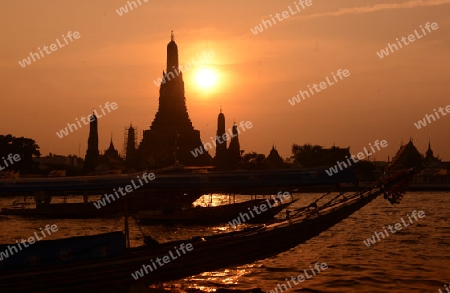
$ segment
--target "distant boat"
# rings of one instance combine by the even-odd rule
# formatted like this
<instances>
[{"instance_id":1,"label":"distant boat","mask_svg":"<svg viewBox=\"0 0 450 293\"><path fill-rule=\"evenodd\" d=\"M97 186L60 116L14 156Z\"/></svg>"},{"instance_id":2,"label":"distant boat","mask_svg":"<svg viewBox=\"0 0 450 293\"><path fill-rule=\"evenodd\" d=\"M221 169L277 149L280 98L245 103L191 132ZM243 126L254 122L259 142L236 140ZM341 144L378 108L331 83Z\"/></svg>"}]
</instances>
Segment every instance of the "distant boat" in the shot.
<instances>
[{"instance_id":1,"label":"distant boat","mask_svg":"<svg viewBox=\"0 0 450 293\"><path fill-rule=\"evenodd\" d=\"M20 176L20 171L16 172L16 173L12 170L8 171L0 171L0 180L14 179L18 179Z\"/></svg>"},{"instance_id":2,"label":"distant boat","mask_svg":"<svg viewBox=\"0 0 450 293\"><path fill-rule=\"evenodd\" d=\"M134 216L140 223L145 224L177 223L188 224L209 224L224 223L232 221L235 218L240 217L241 213L247 215L248 219L246 219L242 222L248 223L265 221L271 219L277 214L294 202L296 201L294 199L287 203L275 203L275 200L271 199L257 199L239 203L229 204L212 207L202 207L198 206L194 208L180 209L144 211L139 212ZM266 206L267 210L258 214L253 209L255 207L259 208L262 204ZM249 211L253 212L250 215Z\"/></svg>"},{"instance_id":3,"label":"distant boat","mask_svg":"<svg viewBox=\"0 0 450 293\"><path fill-rule=\"evenodd\" d=\"M100 209L96 209L93 203L88 201L87 194L111 194L113 189L130 185L132 181L137 179L142 173L119 175L37 178L27 178L0 180L0 195L6 195L29 194L39 198L36 202L36 208L3 208L0 214L17 215L44 216L58 218L92 218L116 214L122 212L125 199L131 212L191 204L203 194L214 193L236 193L249 194L276 193L281 190L293 189L298 187L324 185L335 185L340 183L356 181L353 171L349 169L345 169L333 176L327 176L325 167L301 169L242 171L204 172L209 169L198 167L192 168L175 166L155 172L155 179L129 194L108 204ZM81 203L51 203L51 196L62 194L82 194L87 196Z\"/></svg>"},{"instance_id":4,"label":"distant boat","mask_svg":"<svg viewBox=\"0 0 450 293\"><path fill-rule=\"evenodd\" d=\"M38 193L34 197L34 202L24 202L14 201L11 207L1 208L0 215L36 216L43 217L70 219L68 218L81 219L96 218L115 215L123 213L124 203L127 202L130 214L144 210L152 209L156 207L172 207L176 205L190 205L203 194L197 193L191 193L171 192L169 193L159 192L159 196L153 195L150 191L144 192L136 191L126 196L122 200L112 201L99 209L94 205L94 201L90 201L88 196L85 196L83 202L52 202L52 197Z\"/></svg>"},{"instance_id":5,"label":"distant boat","mask_svg":"<svg viewBox=\"0 0 450 293\"><path fill-rule=\"evenodd\" d=\"M139 190L154 190L177 191L197 190L206 194L211 192L216 193L239 192L243 193L257 189L277 188L284 187L297 187L321 185L335 185L341 183L351 183L357 181L352 169L345 169L332 176L326 174L327 167L318 167L316 168L273 170L241 171L223 171L207 172L202 168L180 169L172 168L161 173L155 172L156 178L149 183L142 186ZM57 193L62 192L73 192L73 194L81 194L85 192L101 191L102 190L109 191L115 188L128 185L144 172L138 173L119 175L85 176L42 178L22 178L6 180L0 180L0 195L13 195L26 193L45 192Z\"/></svg>"},{"instance_id":6,"label":"distant boat","mask_svg":"<svg viewBox=\"0 0 450 293\"><path fill-rule=\"evenodd\" d=\"M49 172L48 177L66 177L66 170L53 170Z\"/></svg>"},{"instance_id":7,"label":"distant boat","mask_svg":"<svg viewBox=\"0 0 450 293\"><path fill-rule=\"evenodd\" d=\"M318 235L365 206L383 193L388 197L401 195L412 172L403 172L396 176L387 179L365 192L359 192L349 196L336 196L318 208L317 201L303 209L298 209L289 219L267 226L263 225L238 231L159 244L154 241L146 247L125 250L125 240L122 234L112 234L95 236L75 237L61 240L41 241L11 257L0 268L0 292L87 292L108 292L109 288L125 288L135 283L138 275L140 284L145 285L178 279L204 272L247 263L273 256L290 249ZM174 248L191 245L193 249L176 257L169 258ZM152 261L157 259L164 260L164 264L150 270ZM109 247L104 241L107 237L111 237ZM0 248L5 250L5 244Z\"/></svg>"}]
</instances>

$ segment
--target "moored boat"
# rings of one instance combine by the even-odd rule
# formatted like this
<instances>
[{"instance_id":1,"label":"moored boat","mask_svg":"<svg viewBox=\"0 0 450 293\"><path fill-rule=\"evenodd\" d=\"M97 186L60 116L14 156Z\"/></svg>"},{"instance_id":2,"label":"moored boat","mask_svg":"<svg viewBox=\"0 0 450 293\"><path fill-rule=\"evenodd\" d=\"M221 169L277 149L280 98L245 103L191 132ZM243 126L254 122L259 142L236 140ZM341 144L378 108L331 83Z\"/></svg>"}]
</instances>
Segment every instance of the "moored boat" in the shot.
<instances>
[{"instance_id":1,"label":"moored boat","mask_svg":"<svg viewBox=\"0 0 450 293\"><path fill-rule=\"evenodd\" d=\"M0 180L0 195L30 194L43 199L36 200L36 208L3 208L0 214L17 215L42 216L56 218L93 218L102 216L113 215L122 211L125 199L131 212L191 204L203 194L212 193L229 193L254 194L266 190L269 194L283 189L288 190L306 186L331 185L347 182L354 182L356 179L352 170L346 169L333 176L328 176L324 167L301 169L243 171L209 172L199 168L195 169L169 170L180 173L155 172L153 179L145 183L139 179L149 172L120 175L91 176L75 177L31 178ZM132 188L133 192L123 197L119 197L113 201L98 209L93 204L87 200L88 196L102 194L112 194L114 190L126 187ZM86 198L82 203L52 203L50 197L69 193L71 197L74 194L83 194ZM143 183L135 185L136 181ZM206 172L193 172L202 170Z\"/></svg>"},{"instance_id":2,"label":"moored boat","mask_svg":"<svg viewBox=\"0 0 450 293\"><path fill-rule=\"evenodd\" d=\"M208 224L225 223L230 221L235 218L245 214L247 218L244 218L244 222L259 222L272 219L277 214L294 202L295 200L285 203L276 203L276 201L272 199L257 199L239 203L235 203L212 207L204 207L198 206L193 208L164 210L143 211L139 212L134 216L140 223L145 224L177 223L188 224ZM254 210L255 206L257 208L262 205L266 205L267 210L258 214Z\"/></svg>"},{"instance_id":3,"label":"moored boat","mask_svg":"<svg viewBox=\"0 0 450 293\"><path fill-rule=\"evenodd\" d=\"M247 263L275 255L294 247L308 240L335 225L369 203L383 193L393 204L399 199L404 191L404 186L412 173L404 172L379 184L364 192L359 192L347 197L339 195L319 207L316 202L307 207L298 210L287 220L267 226L263 225L244 230L159 244L155 242L151 245L127 250L123 255L109 256L105 254L102 258L84 260L68 259L63 263L56 257L60 251L51 251L56 262L38 267L26 267L2 270L0 276L0 292L27 292L31 289L35 292L80 292L86 288L93 289L97 292L109 292L104 290L113 286L130 286L135 283L136 279L144 284L158 283L164 281L177 279L207 271ZM72 255L77 256L79 251L74 251ZM154 260L160 265L156 267ZM76 236L72 241L78 241ZM183 253L178 252L178 246ZM161 266L160 260L165 260ZM186 252L182 247L188 248Z\"/></svg>"},{"instance_id":4,"label":"moored boat","mask_svg":"<svg viewBox=\"0 0 450 293\"><path fill-rule=\"evenodd\" d=\"M89 196L83 196L82 200L78 202L66 202L67 198L65 196L63 202L53 202L53 197L45 195L41 200L38 195L33 202L19 202L15 201L12 206L0 209L0 215L10 215L38 217L58 218L62 218L66 219L71 218L81 219L86 218L95 218L112 216L123 213L124 203L126 202L130 213L151 209L157 207L171 207L181 205L189 205L199 198L202 194L195 192L170 192L166 193L161 191L157 193L149 190L139 191L139 190L127 195L119 200L112 201L109 203L106 201L104 206L96 205L97 201L91 200Z\"/></svg>"},{"instance_id":5,"label":"moored boat","mask_svg":"<svg viewBox=\"0 0 450 293\"><path fill-rule=\"evenodd\" d=\"M332 176L326 174L327 167L319 167L315 168L245 171L222 171L199 173L192 172L186 173L154 173L155 178L149 182L141 185L138 190L169 191L178 191L185 192L192 190L205 194L210 193L227 193L232 192L237 193L250 191L263 188L298 187L303 186L328 185L356 182L356 178L352 169L345 169ZM64 177L32 178L24 178L0 180L0 195L14 195L26 193L33 195L37 192L55 193L70 192L74 194L82 194L86 191L90 194L99 194L98 190L111 192L114 188L122 187L138 181L139 176L143 177L146 173L138 173L119 175Z\"/></svg>"}]
</instances>

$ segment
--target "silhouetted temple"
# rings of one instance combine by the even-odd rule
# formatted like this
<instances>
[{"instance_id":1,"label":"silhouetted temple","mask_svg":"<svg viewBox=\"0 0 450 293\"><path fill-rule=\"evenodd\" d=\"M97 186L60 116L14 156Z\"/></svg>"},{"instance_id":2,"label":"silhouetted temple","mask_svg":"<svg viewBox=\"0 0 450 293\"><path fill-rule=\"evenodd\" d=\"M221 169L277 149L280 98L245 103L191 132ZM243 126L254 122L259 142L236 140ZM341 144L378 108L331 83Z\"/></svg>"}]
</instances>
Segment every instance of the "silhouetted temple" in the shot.
<instances>
[{"instance_id":1,"label":"silhouetted temple","mask_svg":"<svg viewBox=\"0 0 450 293\"><path fill-rule=\"evenodd\" d=\"M232 128L232 135L230 143L228 150L229 162L231 169L236 169L239 165L241 161L241 157L240 146L238 135L239 133L238 128L236 124L234 124Z\"/></svg>"},{"instance_id":2,"label":"silhouetted temple","mask_svg":"<svg viewBox=\"0 0 450 293\"><path fill-rule=\"evenodd\" d=\"M159 107L154 120L151 125L149 130L144 130L142 142L139 147L139 152L142 157L143 167L153 168L173 165L178 161L185 165L207 165L211 164L211 156L204 150L199 131L195 130L190 119L187 111L183 77L179 70L178 55L178 49L172 32L171 40L167 46L167 65L166 72L163 71L163 81L160 86ZM204 152L196 157L191 152L198 148Z\"/></svg>"},{"instance_id":3,"label":"silhouetted temple","mask_svg":"<svg viewBox=\"0 0 450 293\"><path fill-rule=\"evenodd\" d=\"M214 161L215 166L219 169L237 169L241 162L241 154L240 145L238 137L239 132L238 128L236 124L233 125L232 129L229 129L229 133L226 132L225 125L225 116L221 109L218 118L217 124L216 141L215 143L216 147L216 152L215 156ZM230 138L230 143L228 149L227 146L228 138Z\"/></svg>"},{"instance_id":4,"label":"silhouetted temple","mask_svg":"<svg viewBox=\"0 0 450 293\"><path fill-rule=\"evenodd\" d=\"M104 156L114 158L118 158L120 157L118 152L115 148L113 143L112 136L111 137L110 144L108 149L105 151Z\"/></svg>"},{"instance_id":5,"label":"silhouetted temple","mask_svg":"<svg viewBox=\"0 0 450 293\"><path fill-rule=\"evenodd\" d=\"M92 116L94 118L89 118L90 122L90 129L88 141L88 147L86 153L84 164L84 170L87 172L93 172L98 163L100 155L99 152L98 128L98 122L97 118L93 113Z\"/></svg>"},{"instance_id":6,"label":"silhouetted temple","mask_svg":"<svg viewBox=\"0 0 450 293\"><path fill-rule=\"evenodd\" d=\"M273 146L269 154L264 163L266 169L281 169L286 168L286 165L282 158L279 154L274 145Z\"/></svg>"},{"instance_id":7,"label":"silhouetted temple","mask_svg":"<svg viewBox=\"0 0 450 293\"><path fill-rule=\"evenodd\" d=\"M120 157L119 153L115 148L113 143L112 136L111 138L109 148L106 150L102 156L100 156L99 162L95 170L97 172L104 173L102 172L114 171L116 172L112 172L116 174L121 174L123 169L125 168L125 164L123 159Z\"/></svg>"},{"instance_id":8,"label":"silhouetted temple","mask_svg":"<svg viewBox=\"0 0 450 293\"><path fill-rule=\"evenodd\" d=\"M130 170L137 168L139 168L139 159L136 147L136 130L130 123L130 127L125 131L127 131L126 140L126 147L125 145L126 153L125 157L126 167L129 171Z\"/></svg>"},{"instance_id":9,"label":"silhouetted temple","mask_svg":"<svg viewBox=\"0 0 450 293\"><path fill-rule=\"evenodd\" d=\"M218 116L217 126L216 139L216 144L215 165L218 167L222 169L227 167L228 163L227 144L227 140L222 138L226 138L227 138L227 135L224 137L225 132L226 134L225 123L225 117L221 109L220 112Z\"/></svg>"},{"instance_id":10,"label":"silhouetted temple","mask_svg":"<svg viewBox=\"0 0 450 293\"><path fill-rule=\"evenodd\" d=\"M414 145L411 139L406 145L402 145L395 155L390 163L387 168L387 170L393 171L412 168L416 168L421 169L423 166L423 157Z\"/></svg>"},{"instance_id":11,"label":"silhouetted temple","mask_svg":"<svg viewBox=\"0 0 450 293\"><path fill-rule=\"evenodd\" d=\"M414 168L419 172L414 176L411 186L417 188L414 184L418 184L420 191L420 186L427 186L427 183L431 188L435 188L439 189L440 184L450 184L450 162L442 162L440 158L435 156L433 151L431 148L431 142L428 143L428 148L424 156L422 155L413 144L411 139L406 145L402 145L386 169L387 173L393 173L399 170L405 169Z\"/></svg>"}]
</instances>

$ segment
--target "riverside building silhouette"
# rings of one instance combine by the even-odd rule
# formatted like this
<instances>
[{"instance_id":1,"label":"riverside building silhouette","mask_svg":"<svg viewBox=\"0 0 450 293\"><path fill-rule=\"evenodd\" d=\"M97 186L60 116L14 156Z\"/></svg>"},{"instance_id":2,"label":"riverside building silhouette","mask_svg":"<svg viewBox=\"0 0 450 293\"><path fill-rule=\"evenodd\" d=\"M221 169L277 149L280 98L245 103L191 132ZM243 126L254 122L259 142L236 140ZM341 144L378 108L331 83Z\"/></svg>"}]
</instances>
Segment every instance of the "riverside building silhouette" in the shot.
<instances>
[{"instance_id":1,"label":"riverside building silhouette","mask_svg":"<svg viewBox=\"0 0 450 293\"><path fill-rule=\"evenodd\" d=\"M139 151L141 158L141 167L146 167L151 168L158 167L171 166L178 162L183 164L196 166L209 165L212 163L212 157L205 151L195 158L191 153L191 151L203 145L200 136L200 132L194 128L187 112L183 75L179 70L178 53L178 47L174 40L174 36L172 31L171 40L167 46L167 64L166 71L163 71L163 81L160 86L159 107L154 119L149 129L143 132L143 138L139 147Z\"/></svg>"}]
</instances>

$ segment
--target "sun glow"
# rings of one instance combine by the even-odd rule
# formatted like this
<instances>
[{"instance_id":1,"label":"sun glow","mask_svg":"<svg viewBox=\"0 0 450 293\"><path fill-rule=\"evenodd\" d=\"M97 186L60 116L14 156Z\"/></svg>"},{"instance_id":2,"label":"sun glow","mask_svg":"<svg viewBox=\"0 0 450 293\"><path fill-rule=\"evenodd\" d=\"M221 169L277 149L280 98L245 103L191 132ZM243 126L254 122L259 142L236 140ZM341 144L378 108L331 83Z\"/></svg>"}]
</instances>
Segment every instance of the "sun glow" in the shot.
<instances>
[{"instance_id":1,"label":"sun glow","mask_svg":"<svg viewBox=\"0 0 450 293\"><path fill-rule=\"evenodd\" d=\"M215 70L208 68L204 68L199 70L196 74L196 78L195 79L198 86L203 89L210 89L216 86L217 85L218 77L217 73Z\"/></svg>"}]
</instances>

